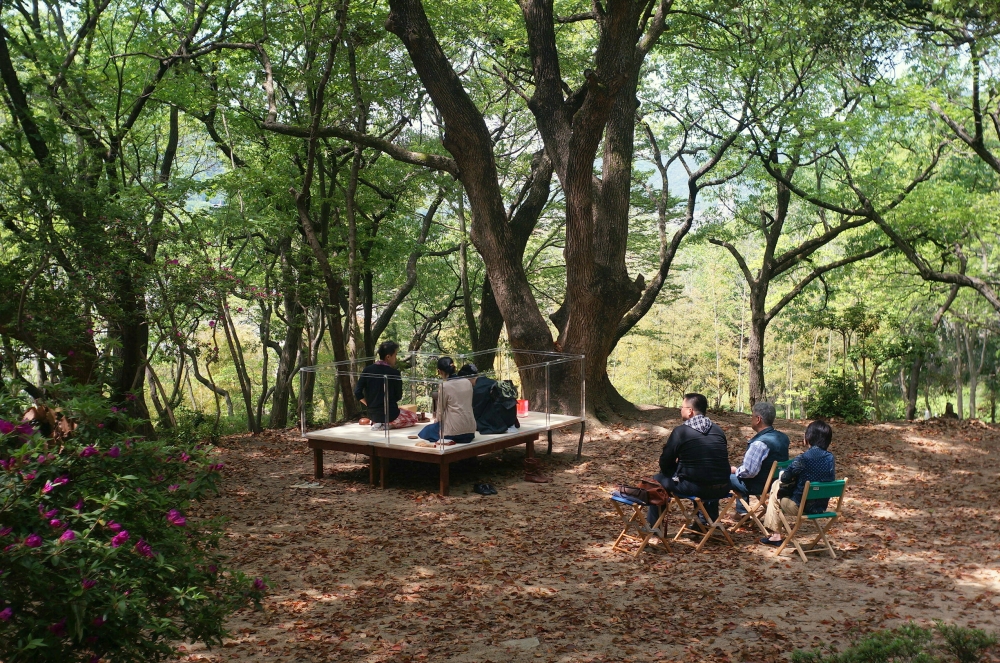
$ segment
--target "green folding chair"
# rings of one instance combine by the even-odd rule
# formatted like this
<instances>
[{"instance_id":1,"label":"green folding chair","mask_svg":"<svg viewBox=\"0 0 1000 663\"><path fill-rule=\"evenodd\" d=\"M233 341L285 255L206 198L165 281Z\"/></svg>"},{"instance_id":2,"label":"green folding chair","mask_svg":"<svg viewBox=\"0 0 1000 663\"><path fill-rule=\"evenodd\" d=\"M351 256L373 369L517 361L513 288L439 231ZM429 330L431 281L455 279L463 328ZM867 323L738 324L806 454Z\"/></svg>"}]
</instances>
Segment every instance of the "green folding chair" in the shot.
<instances>
[{"instance_id":1,"label":"green folding chair","mask_svg":"<svg viewBox=\"0 0 1000 663\"><path fill-rule=\"evenodd\" d=\"M790 542L804 562L808 561L807 554L828 552L832 559L836 559L835 551L829 536L829 531L840 515L847 479L828 482L806 482L795 521L790 525L783 511L779 510L778 514L785 532L782 543L774 553L778 557ZM808 500L823 499L837 499L834 509L817 514L808 514L804 513ZM814 538L803 546L798 539L799 531L807 523L812 523L817 532Z\"/></svg>"},{"instance_id":2,"label":"green folding chair","mask_svg":"<svg viewBox=\"0 0 1000 663\"><path fill-rule=\"evenodd\" d=\"M749 496L749 501L737 495L739 501L748 512L740 518L733 529L739 529L748 520L752 520L765 537L769 535L762 522L767 506L770 489L773 481L778 477L779 473L791 464L792 460L782 462L774 461L770 469L762 491L759 496Z\"/></svg>"}]
</instances>

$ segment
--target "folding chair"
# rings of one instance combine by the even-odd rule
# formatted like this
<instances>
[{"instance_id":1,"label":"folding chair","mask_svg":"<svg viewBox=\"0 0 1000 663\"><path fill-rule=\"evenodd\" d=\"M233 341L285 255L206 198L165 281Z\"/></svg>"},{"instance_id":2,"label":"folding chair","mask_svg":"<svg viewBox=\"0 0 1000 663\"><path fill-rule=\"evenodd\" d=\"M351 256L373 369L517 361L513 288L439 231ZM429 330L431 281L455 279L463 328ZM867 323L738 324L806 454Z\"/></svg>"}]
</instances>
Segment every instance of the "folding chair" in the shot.
<instances>
[{"instance_id":1,"label":"folding chair","mask_svg":"<svg viewBox=\"0 0 1000 663\"><path fill-rule=\"evenodd\" d=\"M613 550L626 551L623 542L627 540L638 541L640 545L633 557L638 557L647 546L654 544L649 543L654 535L660 539L660 545L668 552L673 552L667 540L663 523L668 510L669 502L661 508L659 517L651 529L646 523L644 508L650 507L648 503L613 493L611 497L612 503L622 522L623 528L613 545Z\"/></svg>"},{"instance_id":2,"label":"folding chair","mask_svg":"<svg viewBox=\"0 0 1000 663\"><path fill-rule=\"evenodd\" d=\"M734 507L736 502L735 495L731 493L719 500L727 500L725 506L720 510L718 518L713 521L710 517L700 497L673 494L673 499L667 504L676 503L680 512L682 524L673 538L673 542L692 547L699 553L713 536L721 535L731 548L736 546L722 520ZM693 524L699 513L708 524L707 531L695 528ZM680 538L689 533L693 533L702 537L698 543Z\"/></svg>"},{"instance_id":3,"label":"folding chair","mask_svg":"<svg viewBox=\"0 0 1000 663\"><path fill-rule=\"evenodd\" d=\"M846 485L846 479L829 482L806 482L796 518L794 524L790 525L784 513L779 510L778 514L786 535L775 553L778 557L790 541L803 561L807 563L807 554L828 552L832 558L836 559L835 551L828 536L830 529L839 517ZM833 510L817 514L804 514L807 501L821 498L836 499L836 504ZM807 550L796 538L800 529L806 522L812 522L817 531L816 535L807 545ZM821 540L823 545L816 548ZM826 521L821 526L820 521Z\"/></svg>"},{"instance_id":4,"label":"folding chair","mask_svg":"<svg viewBox=\"0 0 1000 663\"><path fill-rule=\"evenodd\" d=\"M767 507L768 497L773 480L777 478L779 473L790 465L792 461L773 461L760 496L748 496L753 502L749 502L737 494L737 499L743 506L747 513L741 516L733 529L739 529L748 520L752 520L765 537L769 534L761 522Z\"/></svg>"}]
</instances>

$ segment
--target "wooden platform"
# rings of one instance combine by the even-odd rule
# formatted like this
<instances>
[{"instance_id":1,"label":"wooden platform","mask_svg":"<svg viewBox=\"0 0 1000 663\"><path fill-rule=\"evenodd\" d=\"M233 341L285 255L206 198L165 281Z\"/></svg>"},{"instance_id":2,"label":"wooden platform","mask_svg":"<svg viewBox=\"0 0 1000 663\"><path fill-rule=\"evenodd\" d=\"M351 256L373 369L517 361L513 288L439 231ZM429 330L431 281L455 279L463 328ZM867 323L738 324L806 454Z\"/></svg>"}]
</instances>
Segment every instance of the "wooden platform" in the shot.
<instances>
[{"instance_id":1,"label":"wooden platform","mask_svg":"<svg viewBox=\"0 0 1000 663\"><path fill-rule=\"evenodd\" d=\"M552 450L551 430L581 424L577 458L581 456L585 425L585 418L530 412L525 416L519 417L520 427L516 432L492 435L477 434L471 443L431 448L415 446L418 440L409 439L409 435L416 435L423 425L386 432L372 430L370 426L348 424L307 433L308 446L314 451L314 474L317 479L323 477L323 450L332 450L369 455L370 481L374 485L377 467L380 487L386 487L385 464L381 459L397 458L440 465L440 495L449 494L449 469L452 462L524 444L528 458L534 456L534 443L542 433L547 433L548 453Z\"/></svg>"}]
</instances>

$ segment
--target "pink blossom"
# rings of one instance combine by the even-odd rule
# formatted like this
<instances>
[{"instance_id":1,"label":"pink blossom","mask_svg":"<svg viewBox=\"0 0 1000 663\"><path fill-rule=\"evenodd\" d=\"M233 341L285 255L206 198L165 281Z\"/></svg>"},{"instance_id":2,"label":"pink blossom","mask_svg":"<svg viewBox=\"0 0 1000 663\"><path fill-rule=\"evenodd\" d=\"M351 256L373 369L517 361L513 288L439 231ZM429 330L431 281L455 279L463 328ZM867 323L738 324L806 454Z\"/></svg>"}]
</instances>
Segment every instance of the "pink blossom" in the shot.
<instances>
[{"instance_id":1,"label":"pink blossom","mask_svg":"<svg viewBox=\"0 0 1000 663\"><path fill-rule=\"evenodd\" d=\"M66 474L62 476L52 480L53 486L63 485L64 484L69 483L70 479Z\"/></svg>"},{"instance_id":2,"label":"pink blossom","mask_svg":"<svg viewBox=\"0 0 1000 663\"><path fill-rule=\"evenodd\" d=\"M155 555L151 547L147 542L140 538L135 545L135 550L141 554L146 557L154 557Z\"/></svg>"},{"instance_id":3,"label":"pink blossom","mask_svg":"<svg viewBox=\"0 0 1000 663\"><path fill-rule=\"evenodd\" d=\"M103 616L97 616L99 617L95 617L92 621L92 623L95 627L99 627L102 626L105 622L105 620Z\"/></svg>"},{"instance_id":4,"label":"pink blossom","mask_svg":"<svg viewBox=\"0 0 1000 663\"><path fill-rule=\"evenodd\" d=\"M98 423L97 426L99 428L104 428L104 424L102 423Z\"/></svg>"},{"instance_id":5,"label":"pink blossom","mask_svg":"<svg viewBox=\"0 0 1000 663\"><path fill-rule=\"evenodd\" d=\"M83 499L80 499L73 507L76 511L81 512L84 507L84 503Z\"/></svg>"},{"instance_id":6,"label":"pink blossom","mask_svg":"<svg viewBox=\"0 0 1000 663\"><path fill-rule=\"evenodd\" d=\"M107 529L113 532L118 532L122 529L122 525L112 520L106 524Z\"/></svg>"},{"instance_id":7,"label":"pink blossom","mask_svg":"<svg viewBox=\"0 0 1000 663\"><path fill-rule=\"evenodd\" d=\"M267 587L262 579L258 577L253 582L253 588L259 591L262 591Z\"/></svg>"},{"instance_id":8,"label":"pink blossom","mask_svg":"<svg viewBox=\"0 0 1000 663\"><path fill-rule=\"evenodd\" d=\"M57 519L52 519L49 521L49 525L54 528L59 528L63 526L63 524L61 520Z\"/></svg>"},{"instance_id":9,"label":"pink blossom","mask_svg":"<svg viewBox=\"0 0 1000 663\"><path fill-rule=\"evenodd\" d=\"M0 528L0 537L5 537L9 535L12 531L12 527L7 526L9 527L4 527Z\"/></svg>"},{"instance_id":10,"label":"pink blossom","mask_svg":"<svg viewBox=\"0 0 1000 663\"><path fill-rule=\"evenodd\" d=\"M33 480L36 476L35 473L29 472L25 473L22 473L22 477L24 481L28 482Z\"/></svg>"},{"instance_id":11,"label":"pink blossom","mask_svg":"<svg viewBox=\"0 0 1000 663\"><path fill-rule=\"evenodd\" d=\"M45 510L45 505L39 502L38 509L39 513L42 517L46 519L50 519L54 517L59 513L59 509L57 508L49 510Z\"/></svg>"},{"instance_id":12,"label":"pink blossom","mask_svg":"<svg viewBox=\"0 0 1000 663\"><path fill-rule=\"evenodd\" d=\"M75 539L75 533L71 530L66 530L59 538L59 542L65 543L71 541Z\"/></svg>"},{"instance_id":13,"label":"pink blossom","mask_svg":"<svg viewBox=\"0 0 1000 663\"><path fill-rule=\"evenodd\" d=\"M169 486L168 487L168 492L172 492L176 491L179 487L179 485L177 484L173 484Z\"/></svg>"},{"instance_id":14,"label":"pink blossom","mask_svg":"<svg viewBox=\"0 0 1000 663\"><path fill-rule=\"evenodd\" d=\"M184 452L182 452L180 458L181 462L187 462L190 460L190 456Z\"/></svg>"},{"instance_id":15,"label":"pink blossom","mask_svg":"<svg viewBox=\"0 0 1000 663\"><path fill-rule=\"evenodd\" d=\"M168 513L166 517L168 522L176 526L186 526L186 520L184 516L176 509L171 509Z\"/></svg>"},{"instance_id":16,"label":"pink blossom","mask_svg":"<svg viewBox=\"0 0 1000 663\"><path fill-rule=\"evenodd\" d=\"M134 401L138 398L133 393L129 393L127 394L126 395L126 400L130 401Z\"/></svg>"},{"instance_id":17,"label":"pink blossom","mask_svg":"<svg viewBox=\"0 0 1000 663\"><path fill-rule=\"evenodd\" d=\"M24 545L29 548L36 548L42 545L43 541L41 537L37 533L33 533L26 537L24 541Z\"/></svg>"},{"instance_id":18,"label":"pink blossom","mask_svg":"<svg viewBox=\"0 0 1000 663\"><path fill-rule=\"evenodd\" d=\"M12 617L13 613L12 608L8 607L0 611L0 620L5 621L3 622L9 621Z\"/></svg>"},{"instance_id":19,"label":"pink blossom","mask_svg":"<svg viewBox=\"0 0 1000 663\"><path fill-rule=\"evenodd\" d=\"M85 590L93 588L98 582L95 580L85 578L81 581L81 585Z\"/></svg>"},{"instance_id":20,"label":"pink blossom","mask_svg":"<svg viewBox=\"0 0 1000 663\"><path fill-rule=\"evenodd\" d=\"M120 547L123 543L129 539L129 534L127 530L122 530L111 539L111 547L114 548Z\"/></svg>"},{"instance_id":21,"label":"pink blossom","mask_svg":"<svg viewBox=\"0 0 1000 663\"><path fill-rule=\"evenodd\" d=\"M79 455L83 458L89 457L95 455L99 453L97 449L92 445L88 445Z\"/></svg>"},{"instance_id":22,"label":"pink blossom","mask_svg":"<svg viewBox=\"0 0 1000 663\"><path fill-rule=\"evenodd\" d=\"M53 483L51 481L47 481L42 489L42 493L45 494L49 493L55 487Z\"/></svg>"},{"instance_id":23,"label":"pink blossom","mask_svg":"<svg viewBox=\"0 0 1000 663\"><path fill-rule=\"evenodd\" d=\"M74 352L73 350L69 350L67 353L67 356L70 357L74 356Z\"/></svg>"},{"instance_id":24,"label":"pink blossom","mask_svg":"<svg viewBox=\"0 0 1000 663\"><path fill-rule=\"evenodd\" d=\"M39 455L36 460L37 464L42 464L46 462L47 458L45 454L39 454Z\"/></svg>"},{"instance_id":25,"label":"pink blossom","mask_svg":"<svg viewBox=\"0 0 1000 663\"><path fill-rule=\"evenodd\" d=\"M53 624L48 627L48 630L57 636L64 636L66 629L66 618L62 618L60 621Z\"/></svg>"},{"instance_id":26,"label":"pink blossom","mask_svg":"<svg viewBox=\"0 0 1000 663\"><path fill-rule=\"evenodd\" d=\"M118 458L120 455L120 448L117 446L112 446L106 453L107 456L113 458Z\"/></svg>"}]
</instances>

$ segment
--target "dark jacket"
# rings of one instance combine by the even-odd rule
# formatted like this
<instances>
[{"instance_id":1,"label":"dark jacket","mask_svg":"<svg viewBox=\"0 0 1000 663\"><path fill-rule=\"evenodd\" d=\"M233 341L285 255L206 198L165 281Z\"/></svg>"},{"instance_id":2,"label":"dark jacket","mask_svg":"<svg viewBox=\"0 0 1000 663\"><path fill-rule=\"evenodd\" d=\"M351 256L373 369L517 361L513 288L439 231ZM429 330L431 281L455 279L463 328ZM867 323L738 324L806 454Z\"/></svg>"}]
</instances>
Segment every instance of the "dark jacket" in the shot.
<instances>
[{"instance_id":1,"label":"dark jacket","mask_svg":"<svg viewBox=\"0 0 1000 663\"><path fill-rule=\"evenodd\" d=\"M790 496L795 503L801 503L805 482L827 482L835 480L835 464L833 454L818 447L810 447L807 451L797 456L789 466L782 472L779 497ZM808 500L804 513L809 514L823 513L827 510L829 499Z\"/></svg>"},{"instance_id":2,"label":"dark jacket","mask_svg":"<svg viewBox=\"0 0 1000 663\"><path fill-rule=\"evenodd\" d=\"M501 434L506 432L510 426L519 427L516 412L516 399L511 399L512 403L506 403L494 400L492 391L497 382L487 377L478 377L473 388L473 411L477 424L477 432L484 434Z\"/></svg>"},{"instance_id":3,"label":"dark jacket","mask_svg":"<svg viewBox=\"0 0 1000 663\"><path fill-rule=\"evenodd\" d=\"M402 396L402 386L401 373L396 369L387 365L373 364L366 367L359 377L354 389L354 394L357 399L365 398L367 405L368 417L374 422L380 423L393 422L399 415L398 403ZM386 415L386 385L388 389L388 419Z\"/></svg>"},{"instance_id":4,"label":"dark jacket","mask_svg":"<svg viewBox=\"0 0 1000 663\"><path fill-rule=\"evenodd\" d=\"M661 473L666 477L676 477L680 480L690 482L719 493L718 497L722 497L729 493L730 478L730 469L727 439L721 428L713 423L708 432L703 434L686 425L677 426L668 437L659 461Z\"/></svg>"},{"instance_id":5,"label":"dark jacket","mask_svg":"<svg viewBox=\"0 0 1000 663\"><path fill-rule=\"evenodd\" d=\"M786 462L789 458L789 451L790 441L787 435L770 427L760 431L748 441L748 446L755 441L760 441L767 445L769 451L764 459L756 476L742 479L744 484L751 495L761 495L773 462Z\"/></svg>"}]
</instances>

